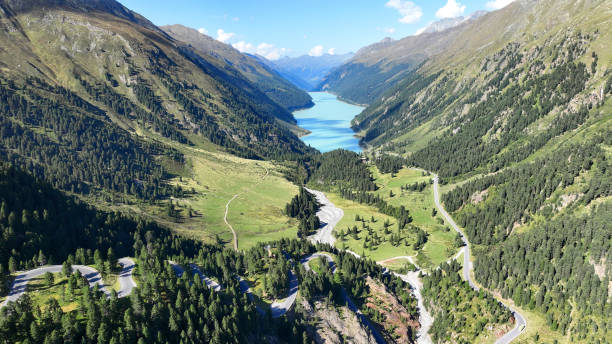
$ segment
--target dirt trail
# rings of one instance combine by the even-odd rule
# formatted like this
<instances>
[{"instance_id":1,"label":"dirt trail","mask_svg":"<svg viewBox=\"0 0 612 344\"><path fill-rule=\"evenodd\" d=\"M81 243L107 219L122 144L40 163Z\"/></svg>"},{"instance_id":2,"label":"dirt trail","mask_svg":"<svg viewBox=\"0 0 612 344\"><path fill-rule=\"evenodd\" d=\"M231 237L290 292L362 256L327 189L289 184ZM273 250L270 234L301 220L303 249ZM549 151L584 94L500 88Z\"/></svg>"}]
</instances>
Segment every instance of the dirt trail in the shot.
<instances>
[{"instance_id":1,"label":"dirt trail","mask_svg":"<svg viewBox=\"0 0 612 344\"><path fill-rule=\"evenodd\" d=\"M252 185L252 187L236 194L226 203L224 217L224 221L231 231L233 236L233 247L235 251L238 251L238 240L236 232L233 227L227 219L227 217L229 210L230 203L240 195L251 191L255 187L262 183L269 174L269 170L266 166L262 166L266 171L265 175L256 183Z\"/></svg>"}]
</instances>

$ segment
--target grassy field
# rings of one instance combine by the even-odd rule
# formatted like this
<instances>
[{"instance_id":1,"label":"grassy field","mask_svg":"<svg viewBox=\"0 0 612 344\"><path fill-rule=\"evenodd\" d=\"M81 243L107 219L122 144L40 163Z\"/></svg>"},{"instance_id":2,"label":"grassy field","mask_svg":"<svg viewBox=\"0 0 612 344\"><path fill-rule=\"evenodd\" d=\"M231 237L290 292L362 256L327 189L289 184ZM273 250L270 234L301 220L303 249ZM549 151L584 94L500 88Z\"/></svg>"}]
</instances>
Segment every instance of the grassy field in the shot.
<instances>
[{"instance_id":1,"label":"grassy field","mask_svg":"<svg viewBox=\"0 0 612 344\"><path fill-rule=\"evenodd\" d=\"M209 243L222 242L231 248L233 235L224 220L226 204L236 195L228 207L227 219L237 233L239 249L247 249L258 242L278 239L284 237L295 237L297 230L297 222L283 214L285 205L298 192L298 188L282 176L283 167L272 162L244 159L219 151L207 141L197 137L189 137L196 144L192 147L177 144L160 137L155 138L183 153L185 158L185 166L174 166L169 162L164 164L176 177L170 180L170 184L180 186L186 192L184 197L171 199L178 215L168 216L169 200L151 204L133 199L129 200L129 205L119 204L111 208L143 215L166 226L179 234Z\"/></svg>"},{"instance_id":2,"label":"grassy field","mask_svg":"<svg viewBox=\"0 0 612 344\"><path fill-rule=\"evenodd\" d=\"M412 224L422 229L429 234L428 241L421 250L415 251L412 246L416 241L416 232L406 229L399 232L401 240L399 245L391 245L390 235L398 233L395 219L381 213L374 207L343 199L339 195L332 193L326 194L331 202L344 211L344 216L336 227L335 235L338 240L335 245L340 248L347 248L356 253L378 261L399 256L414 256L418 264L425 268L432 268L454 255L456 251L453 247L455 232L446 230L446 226L441 223L442 219L437 215L433 218L432 211L434 207L432 187L429 183L431 176L424 175L418 170L404 168L395 175L387 174L382 174L373 166L371 171L379 190L374 191L392 205L397 206L403 205L409 210L413 218ZM423 192L401 190L402 185L424 182L428 183ZM356 237L352 235L345 235L344 240L339 239L340 231L347 233L348 228L358 227L359 232ZM373 236L380 238L380 243L371 248L369 244L364 247L367 237L369 242ZM385 220L390 222L389 233L385 234L384 225ZM373 235L369 235L364 226L372 229ZM365 220L355 221L356 215ZM375 221L370 221L373 216Z\"/></svg>"},{"instance_id":3,"label":"grassy field","mask_svg":"<svg viewBox=\"0 0 612 344\"><path fill-rule=\"evenodd\" d=\"M413 218L412 224L421 228L429 234L428 241L416 257L416 263L425 268L430 268L438 265L454 255L457 251L453 247L455 232L451 230L447 231L447 225L443 223L440 215L432 216L432 211L435 207L433 199L433 187L429 182L432 176L424 175L420 170L404 168L393 176L390 174L381 174L376 168L372 168L372 173L379 188L376 192L378 194L391 204L397 206L404 205L410 212ZM416 183L422 183L424 182L428 183L422 192L406 190L401 190L401 186ZM393 197L390 196L390 190L393 194Z\"/></svg>"},{"instance_id":4,"label":"grassy field","mask_svg":"<svg viewBox=\"0 0 612 344\"><path fill-rule=\"evenodd\" d=\"M393 218L378 212L376 208L344 199L334 193L326 193L329 200L337 207L341 208L345 212L343 217L336 226L334 235L337 239L335 245L340 248L346 248L362 256L378 261L397 256L414 254L411 245L407 246L403 243L398 246L393 246L389 241L385 241L371 249L363 247L367 231L363 229L361 221L355 221L355 216L358 215L366 219L365 223L369 226L376 235L382 238L389 237L384 232L383 225L385 221L389 221L392 225L388 229L394 234L397 230L397 221ZM342 229L346 234L347 228L351 228L356 225L359 231L356 238L351 235L346 235L344 240L340 239L338 234ZM402 236L410 242L416 240L404 235ZM375 222L370 221L372 216L375 218Z\"/></svg>"}]
</instances>

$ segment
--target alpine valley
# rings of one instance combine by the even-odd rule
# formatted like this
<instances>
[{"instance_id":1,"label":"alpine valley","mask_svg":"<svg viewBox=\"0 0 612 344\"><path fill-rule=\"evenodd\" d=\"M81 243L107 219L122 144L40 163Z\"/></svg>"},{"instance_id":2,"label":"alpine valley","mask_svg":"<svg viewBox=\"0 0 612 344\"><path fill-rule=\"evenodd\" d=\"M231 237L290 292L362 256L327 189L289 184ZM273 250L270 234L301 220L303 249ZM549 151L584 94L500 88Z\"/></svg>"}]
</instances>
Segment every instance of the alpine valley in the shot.
<instances>
[{"instance_id":1,"label":"alpine valley","mask_svg":"<svg viewBox=\"0 0 612 344\"><path fill-rule=\"evenodd\" d=\"M572 343L612 343L612 2L608 0L497 0L497 9L443 17L443 10L462 4L452 0L439 10L441 20L399 40L389 38L342 55L318 45L302 56L266 54L271 44L250 45L219 29L216 39L186 23L160 26L114 0L0 0L0 343ZM207 18L253 4L197 2ZM398 10L405 25L419 5L407 0L392 0L375 6ZM311 17L313 34L332 16L338 17L337 37L352 35L340 12ZM191 4L150 2L166 15ZM297 5L261 3L258 7L275 13ZM260 23L250 34L275 23Z\"/></svg>"}]
</instances>

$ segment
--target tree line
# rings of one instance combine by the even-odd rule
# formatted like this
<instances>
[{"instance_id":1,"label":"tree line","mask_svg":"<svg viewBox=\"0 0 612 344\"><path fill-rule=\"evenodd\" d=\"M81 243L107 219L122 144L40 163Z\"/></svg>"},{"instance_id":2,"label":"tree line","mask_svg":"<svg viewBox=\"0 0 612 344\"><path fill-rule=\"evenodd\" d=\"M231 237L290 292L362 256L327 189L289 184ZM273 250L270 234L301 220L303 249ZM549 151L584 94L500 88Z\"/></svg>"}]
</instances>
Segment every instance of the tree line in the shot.
<instances>
[{"instance_id":1,"label":"tree line","mask_svg":"<svg viewBox=\"0 0 612 344\"><path fill-rule=\"evenodd\" d=\"M299 193L286 205L285 214L290 217L297 218L299 222L298 231L298 238L305 238L320 227L320 222L316 214L320 206L314 195L307 191L304 187L300 187Z\"/></svg>"}]
</instances>

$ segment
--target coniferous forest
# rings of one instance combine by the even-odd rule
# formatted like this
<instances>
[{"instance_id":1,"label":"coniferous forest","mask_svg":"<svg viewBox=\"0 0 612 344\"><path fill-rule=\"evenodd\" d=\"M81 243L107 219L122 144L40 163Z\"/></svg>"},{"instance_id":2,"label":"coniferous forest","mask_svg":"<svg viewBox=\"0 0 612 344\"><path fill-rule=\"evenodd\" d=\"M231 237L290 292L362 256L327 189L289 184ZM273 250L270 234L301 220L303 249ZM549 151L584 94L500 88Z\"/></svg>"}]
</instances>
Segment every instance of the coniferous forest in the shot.
<instances>
[{"instance_id":1,"label":"coniferous forest","mask_svg":"<svg viewBox=\"0 0 612 344\"><path fill-rule=\"evenodd\" d=\"M183 11L204 14L200 29L177 25L160 27L116 0L0 0L0 344L263 343L481 343L612 344L612 29L612 2L604 0L449 1L438 10L423 1L350 2L351 19L331 5L292 3L290 14L284 6L229 6L221 2L178 4L170 12L160 4L133 5L159 21L184 20ZM256 30L243 30L261 12L287 21L259 20ZM325 13L331 20L301 22L312 9ZM327 32L325 45L311 45L318 31ZM293 111L313 106L307 114ZM279 32L295 39L278 39Z\"/></svg>"}]
</instances>

